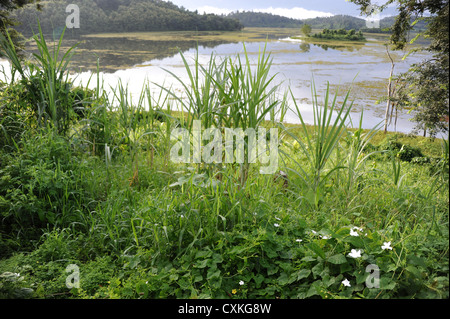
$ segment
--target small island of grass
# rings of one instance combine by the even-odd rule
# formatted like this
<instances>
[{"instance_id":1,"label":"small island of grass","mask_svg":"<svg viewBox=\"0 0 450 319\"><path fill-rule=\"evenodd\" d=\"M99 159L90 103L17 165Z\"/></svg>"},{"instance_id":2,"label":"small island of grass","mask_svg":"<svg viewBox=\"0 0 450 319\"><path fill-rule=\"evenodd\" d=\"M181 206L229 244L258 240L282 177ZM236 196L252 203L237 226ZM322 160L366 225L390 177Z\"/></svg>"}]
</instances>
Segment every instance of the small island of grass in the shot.
<instances>
[{"instance_id":1,"label":"small island of grass","mask_svg":"<svg viewBox=\"0 0 450 319\"><path fill-rule=\"evenodd\" d=\"M301 29L302 33L309 39L329 40L346 41L354 41L363 42L367 41L364 36L362 31L356 31L355 29L347 30L343 28L337 30L335 29L324 29L320 32L311 34L311 26L307 25L303 25ZM294 39L299 39L299 37L291 37Z\"/></svg>"},{"instance_id":2,"label":"small island of grass","mask_svg":"<svg viewBox=\"0 0 450 319\"><path fill-rule=\"evenodd\" d=\"M353 29L348 31L344 29L335 30L323 29L321 33L316 33L309 36L311 37L321 39L341 40L346 41L366 41L366 40L361 30L357 32Z\"/></svg>"}]
</instances>

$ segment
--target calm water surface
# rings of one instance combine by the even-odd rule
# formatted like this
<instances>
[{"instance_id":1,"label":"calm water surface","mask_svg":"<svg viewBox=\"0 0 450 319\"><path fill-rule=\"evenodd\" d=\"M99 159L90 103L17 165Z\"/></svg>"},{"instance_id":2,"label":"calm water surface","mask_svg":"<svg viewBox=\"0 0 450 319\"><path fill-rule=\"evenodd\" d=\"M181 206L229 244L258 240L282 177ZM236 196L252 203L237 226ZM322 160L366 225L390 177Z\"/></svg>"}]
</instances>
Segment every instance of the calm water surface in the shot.
<instances>
[{"instance_id":1,"label":"calm water surface","mask_svg":"<svg viewBox=\"0 0 450 319\"><path fill-rule=\"evenodd\" d=\"M385 102L377 103L380 98L386 94L386 87L391 67L383 40L369 35L368 42L355 44L334 42L318 44L304 42L300 40L292 40L285 34L272 33L268 38L258 37L245 40L245 47L251 60L256 63L259 52L267 45L266 51L271 53L273 59L271 72L275 77L274 84L280 84L280 94L290 87L307 123L313 123L311 101L311 84L313 79L320 99L328 82L334 95L339 86L339 97L351 89L350 97L354 102L352 117L354 123L358 123L362 108L364 109L363 128L371 128L384 120ZM77 73L73 75L74 81L86 85L94 73L97 57L99 60L103 87L110 92L120 81L128 85L129 90L133 97L138 98L144 84L149 81L153 92L158 95L161 91L159 85L170 86L182 96L183 92L182 86L165 69L174 73L182 79L187 79L187 73L178 50L183 52L188 61L192 61L196 54L197 40L200 63L206 65L213 53L218 60L244 53L244 46L242 42L209 35L207 40L191 39L189 32L177 36L171 33L169 38L164 32L158 35L153 34L148 38L144 34L136 36L115 35L98 37L87 37L80 45L72 67ZM411 64L419 62L429 56L425 53L415 53L402 60L405 52L391 52L395 62L395 74L406 71ZM415 125L408 119L412 116L403 110L398 118L396 129L392 123L388 129L409 133ZM288 122L299 122L295 115L288 113L285 119ZM94 87L96 80L94 75L89 86Z\"/></svg>"}]
</instances>

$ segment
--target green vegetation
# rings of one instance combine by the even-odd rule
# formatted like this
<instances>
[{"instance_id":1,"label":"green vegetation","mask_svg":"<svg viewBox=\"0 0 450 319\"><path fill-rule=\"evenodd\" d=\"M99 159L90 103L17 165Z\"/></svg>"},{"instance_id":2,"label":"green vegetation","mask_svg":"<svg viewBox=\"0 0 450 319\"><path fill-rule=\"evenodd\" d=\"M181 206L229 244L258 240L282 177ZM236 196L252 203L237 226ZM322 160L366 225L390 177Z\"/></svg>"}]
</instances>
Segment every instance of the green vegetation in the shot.
<instances>
[{"instance_id":1,"label":"green vegetation","mask_svg":"<svg viewBox=\"0 0 450 319\"><path fill-rule=\"evenodd\" d=\"M368 33L389 33L391 28L395 23L396 17L386 17L379 20L380 26L376 28L368 28L365 19L346 15L336 15L329 17L319 17L301 20L266 13L247 11L236 11L222 17L224 17L238 20L245 28L254 27L290 28L300 28L304 25L310 25L314 29L342 29L349 30L353 29ZM420 32L425 30L427 24L426 21L417 21L414 25L413 31ZM410 22L414 22L413 18Z\"/></svg>"},{"instance_id":2,"label":"green vegetation","mask_svg":"<svg viewBox=\"0 0 450 319\"><path fill-rule=\"evenodd\" d=\"M288 93L279 92L274 78L268 76L271 65L271 55L262 49L254 66L247 53L220 61L212 55L208 65L201 65L196 56L193 65L184 60L188 78L182 98L176 91L162 86L159 94L152 93L144 82L140 96L132 100L126 84L118 83L109 96L96 74L91 79L96 88L73 87L67 74L71 52L58 55L59 45L48 47L41 31L33 38L40 51L33 60L25 62L19 59L9 38L2 37L2 47L11 62L11 73L17 75L1 85L0 102L0 298L448 298L448 213L449 149L447 140L381 134L376 130L348 129L345 122L352 105L350 91L343 103L339 103L329 88L321 99L312 90L315 125L306 125L295 102L290 102ZM192 133L194 120L200 120L203 127L238 128L274 127L279 129L280 173L272 175L259 174L258 164L174 164L170 158L172 128L185 128ZM68 289L66 266L76 264L80 270L80 287ZM288 106L298 115L301 125L282 124ZM379 278L374 277L367 267L378 267ZM337 109L342 114L333 120L332 111ZM183 112L174 112L176 106L182 107Z\"/></svg>"},{"instance_id":3,"label":"green vegetation","mask_svg":"<svg viewBox=\"0 0 450 319\"><path fill-rule=\"evenodd\" d=\"M224 16L224 17L237 20L246 28L251 27L260 27L283 28L296 28L300 27L304 23L300 20L267 13L247 11L236 11Z\"/></svg>"},{"instance_id":4,"label":"green vegetation","mask_svg":"<svg viewBox=\"0 0 450 319\"><path fill-rule=\"evenodd\" d=\"M20 47L20 33L15 30L16 29L11 28L16 25L17 21L11 17L11 12L26 5L31 4L39 3L40 0L0 0L0 33L6 36L6 30L8 30L9 34L16 46ZM35 8L38 9L41 7L37 4Z\"/></svg>"},{"instance_id":5,"label":"green vegetation","mask_svg":"<svg viewBox=\"0 0 450 319\"><path fill-rule=\"evenodd\" d=\"M27 6L14 12L12 16L21 23L15 28L24 34L29 35L37 32L38 27L36 22L38 18L44 34L54 34L58 38L66 23L66 19L69 15L66 11L66 7L70 4L75 4L79 6L80 14L80 29L71 29L68 35L75 36L93 33L118 32L168 31L193 30L203 31L208 30L215 30L232 31L242 29L242 25L236 20L228 19L210 14L201 15L179 7L170 2L159 0L115 0L111 1L95 0L72 1L68 0L57 0L43 3L40 11L36 10L35 6Z\"/></svg>"},{"instance_id":6,"label":"green vegetation","mask_svg":"<svg viewBox=\"0 0 450 319\"><path fill-rule=\"evenodd\" d=\"M301 31L305 36L309 36L312 30L311 26L307 24L305 24L301 27Z\"/></svg>"},{"instance_id":7,"label":"green vegetation","mask_svg":"<svg viewBox=\"0 0 450 319\"><path fill-rule=\"evenodd\" d=\"M361 31L356 32L354 29L347 31L345 29L333 30L325 29L321 31L323 32L312 34L311 37L319 39L341 40L346 41L366 41L365 37Z\"/></svg>"}]
</instances>

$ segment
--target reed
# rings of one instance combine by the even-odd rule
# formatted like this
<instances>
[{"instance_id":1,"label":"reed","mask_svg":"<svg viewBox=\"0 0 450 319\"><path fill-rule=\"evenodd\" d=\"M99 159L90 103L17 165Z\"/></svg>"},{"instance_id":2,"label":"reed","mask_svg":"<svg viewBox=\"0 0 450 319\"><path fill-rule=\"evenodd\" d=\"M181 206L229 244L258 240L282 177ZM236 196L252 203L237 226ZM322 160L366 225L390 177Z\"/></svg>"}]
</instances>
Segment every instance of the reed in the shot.
<instances>
[{"instance_id":1,"label":"reed","mask_svg":"<svg viewBox=\"0 0 450 319\"><path fill-rule=\"evenodd\" d=\"M307 189L305 198L313 207L318 208L322 196L323 186L332 174L336 171L345 167L340 162L327 168L328 161L334 154L340 139L346 131L348 119L353 102L347 105L350 91L348 91L341 105L337 104L337 93L331 101L329 83L327 86L324 97L323 105L319 104L314 82L311 87L313 100L313 106L314 122L311 130L307 125L304 120L299 107L291 91L296 114L301 124L300 129L301 135L292 133L292 128L285 128L286 134L292 138L298 144L307 163L307 166L297 161L293 155L283 151L282 152L287 158L293 161L295 168L289 167L288 169L302 180Z\"/></svg>"}]
</instances>

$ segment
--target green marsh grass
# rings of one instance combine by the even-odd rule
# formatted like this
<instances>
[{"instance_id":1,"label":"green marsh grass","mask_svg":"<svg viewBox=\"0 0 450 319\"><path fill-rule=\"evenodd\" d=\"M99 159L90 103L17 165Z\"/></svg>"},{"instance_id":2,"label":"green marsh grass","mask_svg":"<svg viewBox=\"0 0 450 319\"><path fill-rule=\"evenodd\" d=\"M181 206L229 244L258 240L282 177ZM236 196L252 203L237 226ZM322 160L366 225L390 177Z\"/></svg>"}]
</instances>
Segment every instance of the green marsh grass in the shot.
<instances>
[{"instance_id":1,"label":"green marsh grass","mask_svg":"<svg viewBox=\"0 0 450 319\"><path fill-rule=\"evenodd\" d=\"M348 118L352 107L346 105L350 92L347 93L341 106L337 106L337 93L330 103L330 95L329 84L324 97L323 106L319 105L314 85L312 85L312 94L314 101L313 105L314 123L312 133L308 129L295 99L293 98L296 114L301 124L301 130L302 136L291 133L287 128L285 131L299 146L308 163L306 167L294 159L289 154L282 152L288 157L294 160L295 168L290 167L289 170L301 179L308 190L308 192L305 198L313 207L318 208L322 196L323 188L329 177L336 171L343 168L342 163L337 163L334 167L326 168L326 164L337 148L340 139L345 133ZM333 120L333 116L337 117Z\"/></svg>"}]
</instances>

